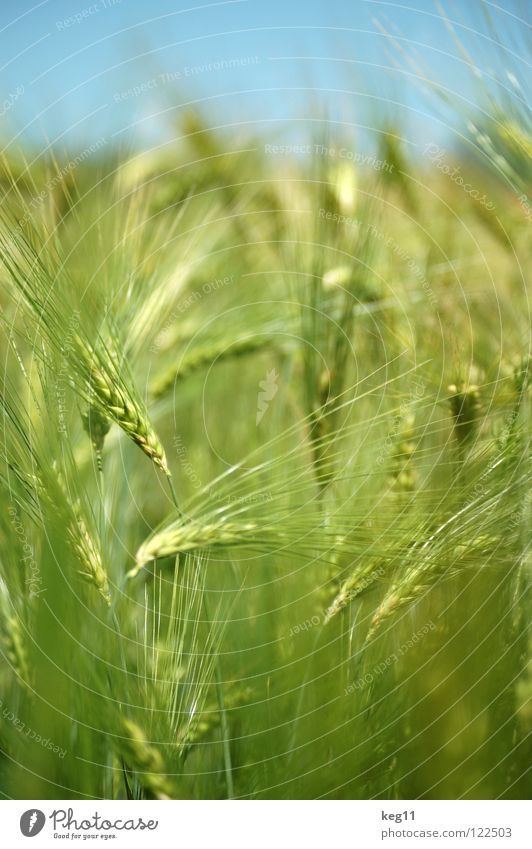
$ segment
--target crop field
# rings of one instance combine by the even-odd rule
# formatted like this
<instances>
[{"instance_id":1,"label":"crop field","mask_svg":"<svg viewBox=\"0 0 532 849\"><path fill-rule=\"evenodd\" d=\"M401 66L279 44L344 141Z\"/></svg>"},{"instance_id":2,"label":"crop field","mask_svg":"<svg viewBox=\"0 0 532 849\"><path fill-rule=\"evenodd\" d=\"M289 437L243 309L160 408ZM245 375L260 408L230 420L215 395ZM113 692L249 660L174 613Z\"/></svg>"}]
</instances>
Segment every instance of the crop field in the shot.
<instances>
[{"instance_id":1,"label":"crop field","mask_svg":"<svg viewBox=\"0 0 532 849\"><path fill-rule=\"evenodd\" d=\"M530 304L526 278L530 252L532 129L516 76L513 98L478 92L480 120L472 122L455 106L463 130L457 143L427 142L414 157L398 123L375 119L372 145L362 145L346 121L308 121L290 138L214 127L203 104L177 110L174 143L143 151L93 145L67 158L58 150L11 145L0 161L0 791L5 799L521 799L530 795L532 684L530 665Z\"/></svg>"}]
</instances>

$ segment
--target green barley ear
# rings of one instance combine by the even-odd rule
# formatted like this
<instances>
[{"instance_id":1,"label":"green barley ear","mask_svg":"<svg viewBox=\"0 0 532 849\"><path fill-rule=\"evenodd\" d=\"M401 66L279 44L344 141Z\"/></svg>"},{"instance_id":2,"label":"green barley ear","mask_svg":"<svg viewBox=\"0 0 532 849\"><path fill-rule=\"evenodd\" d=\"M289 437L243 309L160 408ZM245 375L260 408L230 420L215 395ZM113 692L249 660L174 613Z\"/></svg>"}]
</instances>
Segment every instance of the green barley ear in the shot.
<instances>
[{"instance_id":1,"label":"green barley ear","mask_svg":"<svg viewBox=\"0 0 532 849\"><path fill-rule=\"evenodd\" d=\"M520 358L515 362L513 370L513 380L514 388L519 401L532 384L532 376L531 372L532 368L532 360L527 357Z\"/></svg>"},{"instance_id":2,"label":"green barley ear","mask_svg":"<svg viewBox=\"0 0 532 849\"><path fill-rule=\"evenodd\" d=\"M81 489L72 493L66 482L76 482L76 463L67 446L63 446L63 459L67 466L60 467L56 459L50 460L50 454L54 449L50 435L46 436L48 443L44 444L28 418L18 406L11 386L3 386L4 391L0 401L4 427L8 433L10 445L7 460L11 472L20 485L21 507L29 518L41 528L43 521L43 511L60 519L69 546L81 565L80 575L95 586L106 603L111 603L107 574L102 561L101 555L84 518ZM46 408L48 423L54 425L53 432L57 434L56 410L50 404ZM48 398L48 388L43 384L45 398ZM36 395L31 397L36 404ZM66 468L70 474L63 474ZM9 479L4 480L9 486ZM4 477L0 470L0 478Z\"/></svg>"},{"instance_id":3,"label":"green barley ear","mask_svg":"<svg viewBox=\"0 0 532 849\"><path fill-rule=\"evenodd\" d=\"M157 399L168 393L177 381L184 380L196 372L207 369L214 363L238 359L271 347L273 343L273 337L267 334L243 335L233 339L227 338L214 343L193 347L179 358L179 362L171 364L154 382L151 393L153 398Z\"/></svg>"},{"instance_id":4,"label":"green barley ear","mask_svg":"<svg viewBox=\"0 0 532 849\"><path fill-rule=\"evenodd\" d=\"M325 614L324 624L326 624L333 618L346 608L350 603L358 598L364 593L373 587L380 577L384 574L386 566L381 561L369 560L371 561L355 568L341 586L340 589L329 606Z\"/></svg>"},{"instance_id":5,"label":"green barley ear","mask_svg":"<svg viewBox=\"0 0 532 849\"><path fill-rule=\"evenodd\" d=\"M500 538L486 534L480 534L468 542L458 543L448 554L441 551L430 552L405 572L389 589L373 616L366 639L366 643L370 642L380 629L384 623L404 608L413 604L420 599L442 578L453 577L462 569L471 564L477 564L482 557L490 556L494 550L500 549Z\"/></svg>"},{"instance_id":6,"label":"green barley ear","mask_svg":"<svg viewBox=\"0 0 532 849\"><path fill-rule=\"evenodd\" d=\"M165 766L161 753L153 744L147 741L146 736L140 727L130 719L122 719L122 735L117 745L127 768L134 773L145 794L149 798L160 800L169 799L174 795L171 781L165 771Z\"/></svg>"},{"instance_id":7,"label":"green barley ear","mask_svg":"<svg viewBox=\"0 0 532 849\"><path fill-rule=\"evenodd\" d=\"M398 435L398 439L391 458L392 463L390 473L393 493L410 493L414 491L416 484L416 475L411 462L415 454L417 446L415 423L415 415L409 414L405 419Z\"/></svg>"},{"instance_id":8,"label":"green barley ear","mask_svg":"<svg viewBox=\"0 0 532 849\"><path fill-rule=\"evenodd\" d=\"M72 496L68 491L61 473L54 462L53 469L53 480L50 478L49 487L42 495L46 497L55 513L62 516L64 520L66 538L71 549L80 563L81 568L79 574L85 580L94 585L108 606L110 602L110 591L107 573L103 565L101 555L88 529L82 514L80 501Z\"/></svg>"},{"instance_id":9,"label":"green barley ear","mask_svg":"<svg viewBox=\"0 0 532 849\"><path fill-rule=\"evenodd\" d=\"M167 476L171 476L164 449L149 419L146 409L122 377L114 358L106 355L106 349L98 351L91 345L77 335L75 347L80 356L81 370L87 384L85 391L88 402L97 408L100 423L98 427L100 436L102 431L101 421L107 418L115 422L126 434Z\"/></svg>"},{"instance_id":10,"label":"green barley ear","mask_svg":"<svg viewBox=\"0 0 532 849\"><path fill-rule=\"evenodd\" d=\"M415 425L415 415L410 412L405 415L397 429L397 433L390 459L390 464L388 477L390 489L390 495L396 499L403 495L410 497L416 487L416 475L411 462L417 449L418 437ZM324 625L343 610L353 601L369 589L383 576L387 568L386 560L365 556L362 562L358 561L349 575L339 587L336 580L336 593L325 614Z\"/></svg>"},{"instance_id":11,"label":"green barley ear","mask_svg":"<svg viewBox=\"0 0 532 849\"><path fill-rule=\"evenodd\" d=\"M150 536L137 551L135 567L128 573L128 577L132 578L136 576L143 567L156 559L173 556L185 552L203 548L223 546L235 546L244 544L255 535L260 528L258 524L253 522L232 522L222 521L210 523L202 523L195 521L186 522L180 519L176 522L172 522Z\"/></svg>"},{"instance_id":12,"label":"green barley ear","mask_svg":"<svg viewBox=\"0 0 532 849\"><path fill-rule=\"evenodd\" d=\"M70 546L83 567L79 574L86 580L95 586L106 603L110 605L110 592L107 574L104 568L100 554L93 541L79 512L74 507L74 520L67 526L67 536Z\"/></svg>"},{"instance_id":13,"label":"green barley ear","mask_svg":"<svg viewBox=\"0 0 532 849\"><path fill-rule=\"evenodd\" d=\"M116 348L117 329L108 312L102 313L102 305L90 297L82 304L75 301L79 287L74 285L55 256L44 253L44 247L39 254L25 235L17 230L15 223L3 217L0 228L0 257L13 284L20 296L37 335L44 342L42 353L46 363L50 364L54 354L68 371L69 382L80 398L90 407L96 406L101 418L114 421L169 478L170 474L164 450L150 421L147 411L138 394L126 360Z\"/></svg>"},{"instance_id":14,"label":"green barley ear","mask_svg":"<svg viewBox=\"0 0 532 849\"><path fill-rule=\"evenodd\" d=\"M183 758L186 758L192 749L208 737L221 723L219 704L211 704L198 712L189 725L177 734L177 743ZM228 712L245 705L251 701L253 691L249 688L241 688L228 691L224 698L225 708Z\"/></svg>"},{"instance_id":15,"label":"green barley ear","mask_svg":"<svg viewBox=\"0 0 532 849\"><path fill-rule=\"evenodd\" d=\"M110 429L111 423L109 419L102 415L97 406L90 405L85 412L81 414L82 421L84 429L90 439L97 457L99 470L102 470L102 455L105 438Z\"/></svg>"},{"instance_id":16,"label":"green barley ear","mask_svg":"<svg viewBox=\"0 0 532 849\"><path fill-rule=\"evenodd\" d=\"M12 615L6 623L5 636L6 653L9 660L13 666L22 682L29 683L29 673L26 648L24 638L18 617Z\"/></svg>"},{"instance_id":17,"label":"green barley ear","mask_svg":"<svg viewBox=\"0 0 532 849\"><path fill-rule=\"evenodd\" d=\"M22 684L29 684L30 678L25 637L21 624L19 616L15 613L10 605L11 610L8 610L4 598L2 598L3 618L1 633L1 642L5 656Z\"/></svg>"}]
</instances>

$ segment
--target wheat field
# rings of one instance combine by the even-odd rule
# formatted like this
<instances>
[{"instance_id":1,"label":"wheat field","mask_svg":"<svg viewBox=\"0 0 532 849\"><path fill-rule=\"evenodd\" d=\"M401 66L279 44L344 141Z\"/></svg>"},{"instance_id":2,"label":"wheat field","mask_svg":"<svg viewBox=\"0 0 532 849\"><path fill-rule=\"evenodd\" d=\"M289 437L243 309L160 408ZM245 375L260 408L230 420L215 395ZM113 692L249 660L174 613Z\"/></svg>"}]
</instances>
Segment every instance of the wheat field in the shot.
<instances>
[{"instance_id":1,"label":"wheat field","mask_svg":"<svg viewBox=\"0 0 532 849\"><path fill-rule=\"evenodd\" d=\"M174 144L148 151L102 150L69 159L51 149L38 156L22 146L2 155L0 232L1 368L0 446L0 791L5 799L520 799L530 794L532 679L530 673L530 311L526 275L529 247L532 132L527 112L502 99L488 103L483 126L471 123L459 146L425 145L420 159L412 158L399 126L382 120L367 151L342 122L326 121L302 129L296 143L247 131L237 138L211 125L207 108L180 110Z\"/></svg>"}]
</instances>

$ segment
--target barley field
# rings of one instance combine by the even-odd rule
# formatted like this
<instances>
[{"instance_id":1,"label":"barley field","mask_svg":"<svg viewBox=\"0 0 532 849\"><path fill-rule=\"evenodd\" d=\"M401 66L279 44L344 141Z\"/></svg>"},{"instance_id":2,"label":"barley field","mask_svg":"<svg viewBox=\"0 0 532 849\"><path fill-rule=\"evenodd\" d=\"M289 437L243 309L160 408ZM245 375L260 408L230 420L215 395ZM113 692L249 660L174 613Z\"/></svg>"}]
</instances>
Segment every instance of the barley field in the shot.
<instances>
[{"instance_id":1,"label":"barley field","mask_svg":"<svg viewBox=\"0 0 532 849\"><path fill-rule=\"evenodd\" d=\"M415 157L399 122L377 108L370 145L363 145L346 120L303 121L296 135L218 128L201 102L176 111L174 141L148 150L94 144L68 156L54 146L8 145L1 158L0 267L0 794L19 799L524 799L531 791L530 553L530 306L526 275L530 252L532 124L516 69L505 89L476 91L479 120L471 120L459 102L442 102L462 128L452 144L428 140Z\"/></svg>"}]
</instances>

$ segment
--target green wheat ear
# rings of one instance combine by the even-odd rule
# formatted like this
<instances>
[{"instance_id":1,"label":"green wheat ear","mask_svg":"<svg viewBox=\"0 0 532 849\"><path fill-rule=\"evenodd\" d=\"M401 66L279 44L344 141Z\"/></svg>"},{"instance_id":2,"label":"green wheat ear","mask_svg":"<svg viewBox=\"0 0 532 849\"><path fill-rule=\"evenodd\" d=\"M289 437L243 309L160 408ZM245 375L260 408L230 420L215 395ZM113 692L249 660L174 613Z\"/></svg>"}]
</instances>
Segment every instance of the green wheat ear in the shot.
<instances>
[{"instance_id":1,"label":"green wheat ear","mask_svg":"<svg viewBox=\"0 0 532 849\"><path fill-rule=\"evenodd\" d=\"M2 631L2 642L7 659L22 684L30 684L30 677L25 639L19 618L14 612L6 618Z\"/></svg>"},{"instance_id":2,"label":"green wheat ear","mask_svg":"<svg viewBox=\"0 0 532 849\"><path fill-rule=\"evenodd\" d=\"M239 337L223 339L219 342L199 346L188 351L182 356L178 363L174 363L154 381L151 392L153 398L157 399L168 393L177 382L183 380L198 371L206 369L215 363L237 359L273 346L273 336L264 335L243 335Z\"/></svg>"},{"instance_id":3,"label":"green wheat ear","mask_svg":"<svg viewBox=\"0 0 532 849\"><path fill-rule=\"evenodd\" d=\"M261 528L256 522L232 522L222 521L211 523L203 523L195 521L184 522L180 519L176 522L171 522L160 530L149 537L138 550L136 556L136 565L127 573L129 578L135 577L145 565L159 558L174 556L181 553L206 548L242 545L254 537Z\"/></svg>"},{"instance_id":4,"label":"green wheat ear","mask_svg":"<svg viewBox=\"0 0 532 849\"><path fill-rule=\"evenodd\" d=\"M100 552L84 520L79 500L71 498L61 473L54 462L52 469L53 478L48 488L42 487L41 494L48 502L53 511L64 520L66 538L70 548L78 560L81 567L79 574L84 580L94 585L107 605L110 605L111 598L107 573L104 566Z\"/></svg>"},{"instance_id":5,"label":"green wheat ear","mask_svg":"<svg viewBox=\"0 0 532 849\"><path fill-rule=\"evenodd\" d=\"M67 537L70 545L83 567L79 574L86 580L95 586L106 603L110 605L111 599L108 578L99 552L79 512L74 507L74 516L67 528Z\"/></svg>"},{"instance_id":6,"label":"green wheat ear","mask_svg":"<svg viewBox=\"0 0 532 849\"><path fill-rule=\"evenodd\" d=\"M91 347L79 339L78 346L84 361L89 396L92 400L92 407L96 406L97 416L92 413L88 426L91 430L91 438L97 438L97 445L105 434L102 424L106 419L114 421L126 434L167 476L171 476L164 449L152 425L144 408L114 370L106 368L102 360ZM92 431L93 421L97 419L96 432Z\"/></svg>"},{"instance_id":7,"label":"green wheat ear","mask_svg":"<svg viewBox=\"0 0 532 849\"><path fill-rule=\"evenodd\" d=\"M220 726L221 720L219 705L211 703L192 717L191 723L177 734L176 742L182 753L185 757L191 750L211 734L213 730ZM252 698L253 693L251 688L239 688L230 690L224 697L225 709L229 711L246 705Z\"/></svg>"},{"instance_id":8,"label":"green wheat ear","mask_svg":"<svg viewBox=\"0 0 532 849\"><path fill-rule=\"evenodd\" d=\"M375 586L379 579L384 573L386 569L386 563L370 559L369 562L355 568L343 583L327 609L324 618L324 624L326 624L333 618L343 611L350 603Z\"/></svg>"},{"instance_id":9,"label":"green wheat ear","mask_svg":"<svg viewBox=\"0 0 532 849\"><path fill-rule=\"evenodd\" d=\"M33 325L35 333L44 343L41 355L53 371L53 355L69 367L69 382L78 395L90 408L97 407L100 418L93 436L99 443L103 430L102 419L114 421L169 478L170 474L164 450L138 394L126 360L116 346L117 330L109 313L101 316L101 306L95 302L75 303L77 289L54 257L45 253L43 248L39 254L26 237L18 232L12 222L4 221L0 233L1 259ZM99 332L97 315L104 327L104 333Z\"/></svg>"},{"instance_id":10,"label":"green wheat ear","mask_svg":"<svg viewBox=\"0 0 532 849\"><path fill-rule=\"evenodd\" d=\"M147 741L145 733L136 723L128 719L122 719L122 735L118 743L118 748L127 767L132 770L147 796L154 799L163 800L172 798L175 792L167 773L161 753L152 743Z\"/></svg>"},{"instance_id":11,"label":"green wheat ear","mask_svg":"<svg viewBox=\"0 0 532 849\"><path fill-rule=\"evenodd\" d=\"M99 470L102 471L102 455L105 438L111 427L111 423L109 419L103 415L97 406L90 404L85 413L81 413L83 427L90 439L97 458L98 466Z\"/></svg>"}]
</instances>

